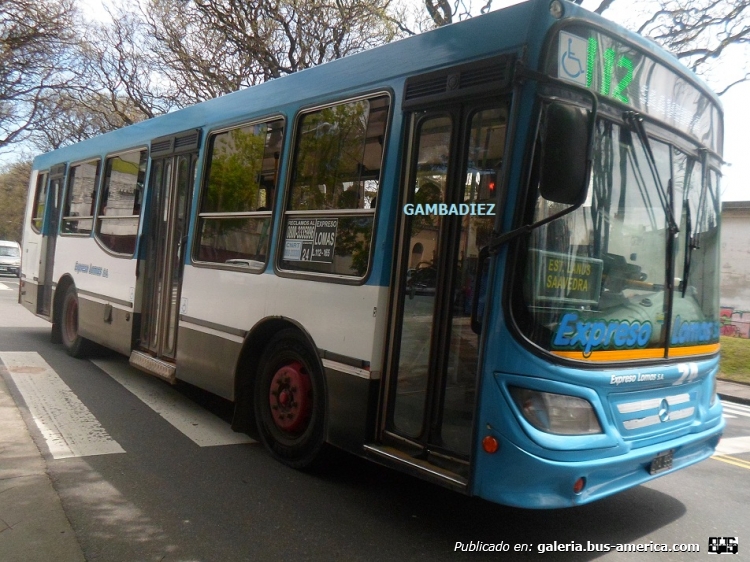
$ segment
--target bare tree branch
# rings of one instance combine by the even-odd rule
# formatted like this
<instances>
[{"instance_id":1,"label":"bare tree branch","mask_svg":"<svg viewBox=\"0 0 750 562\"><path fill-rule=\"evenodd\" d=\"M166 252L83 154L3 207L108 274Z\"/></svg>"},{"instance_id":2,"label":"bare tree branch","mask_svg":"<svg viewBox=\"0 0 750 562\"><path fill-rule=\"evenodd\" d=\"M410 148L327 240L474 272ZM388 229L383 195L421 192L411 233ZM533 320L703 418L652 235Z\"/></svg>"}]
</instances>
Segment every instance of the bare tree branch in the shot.
<instances>
[{"instance_id":1,"label":"bare tree branch","mask_svg":"<svg viewBox=\"0 0 750 562\"><path fill-rule=\"evenodd\" d=\"M615 0L602 0L601 4L593 11L598 14L603 14L603 12L609 8Z\"/></svg>"},{"instance_id":2,"label":"bare tree branch","mask_svg":"<svg viewBox=\"0 0 750 562\"><path fill-rule=\"evenodd\" d=\"M74 24L76 13L72 0L0 0L0 149L12 143L25 139L38 128L43 104L48 97L65 86L70 77L71 48L74 44Z\"/></svg>"}]
</instances>

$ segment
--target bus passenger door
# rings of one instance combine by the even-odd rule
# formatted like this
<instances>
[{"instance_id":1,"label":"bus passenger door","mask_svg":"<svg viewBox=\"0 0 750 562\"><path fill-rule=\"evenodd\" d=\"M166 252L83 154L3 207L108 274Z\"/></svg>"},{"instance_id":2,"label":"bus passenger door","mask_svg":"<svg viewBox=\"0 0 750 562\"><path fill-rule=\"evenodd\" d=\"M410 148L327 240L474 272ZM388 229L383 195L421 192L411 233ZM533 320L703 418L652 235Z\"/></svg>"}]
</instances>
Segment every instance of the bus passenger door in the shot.
<instances>
[{"instance_id":1,"label":"bus passenger door","mask_svg":"<svg viewBox=\"0 0 750 562\"><path fill-rule=\"evenodd\" d=\"M489 243L495 220L496 186L500 177L507 122L507 105L495 102L484 105L454 105L443 110L415 111L411 118L411 144L400 233L400 242L390 335L386 394L382 441L407 463L433 475L441 475L452 487L465 488L469 479L477 398L480 340L477 327L472 328L471 314L475 296L481 308L487 285L478 269L480 250Z\"/></svg>"},{"instance_id":2,"label":"bus passenger door","mask_svg":"<svg viewBox=\"0 0 750 562\"><path fill-rule=\"evenodd\" d=\"M56 241L59 228L59 224L62 196L66 165L61 164L51 168L46 200L48 208L46 211L47 223L42 240L40 255L39 289L37 303L37 313L46 316L50 316L52 311L52 295L55 282L54 275L54 260L56 248Z\"/></svg>"},{"instance_id":3,"label":"bus passenger door","mask_svg":"<svg viewBox=\"0 0 750 562\"><path fill-rule=\"evenodd\" d=\"M200 140L200 130L192 130L188 133L152 140L150 181L145 236L145 252L141 253L140 274L144 275L142 311L140 329L140 350L147 353L151 359L136 351L131 357L131 363L140 368L163 378L173 381L176 350L182 279L187 246L191 194L195 183L198 144Z\"/></svg>"}]
</instances>

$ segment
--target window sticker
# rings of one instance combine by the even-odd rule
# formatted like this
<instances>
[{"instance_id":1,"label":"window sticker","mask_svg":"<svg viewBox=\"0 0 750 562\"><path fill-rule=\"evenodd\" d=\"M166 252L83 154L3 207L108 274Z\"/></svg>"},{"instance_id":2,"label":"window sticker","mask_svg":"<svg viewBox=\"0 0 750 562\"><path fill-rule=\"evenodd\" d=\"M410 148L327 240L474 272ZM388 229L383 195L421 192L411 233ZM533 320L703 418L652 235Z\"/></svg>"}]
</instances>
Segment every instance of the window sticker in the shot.
<instances>
[{"instance_id":1,"label":"window sticker","mask_svg":"<svg viewBox=\"0 0 750 562\"><path fill-rule=\"evenodd\" d=\"M291 261L305 261L323 263L332 263L333 260L338 222L338 218L317 218L315 219L289 219L287 223L283 259Z\"/></svg>"}]
</instances>

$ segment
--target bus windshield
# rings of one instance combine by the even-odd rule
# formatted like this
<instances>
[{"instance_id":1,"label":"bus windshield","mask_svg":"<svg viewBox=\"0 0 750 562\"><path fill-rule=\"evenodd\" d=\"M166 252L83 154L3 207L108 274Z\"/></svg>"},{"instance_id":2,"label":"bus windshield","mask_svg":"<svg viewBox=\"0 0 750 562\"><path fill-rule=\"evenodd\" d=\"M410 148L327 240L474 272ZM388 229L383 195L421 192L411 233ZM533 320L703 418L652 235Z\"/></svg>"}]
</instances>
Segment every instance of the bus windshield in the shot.
<instances>
[{"instance_id":1,"label":"bus windshield","mask_svg":"<svg viewBox=\"0 0 750 562\"><path fill-rule=\"evenodd\" d=\"M562 357L595 361L666 358L668 349L687 348L673 353L680 355L712 352L719 336L719 244L718 239L719 205L716 173L705 171L701 160L668 144L648 138L656 170L649 166L648 148L637 134L625 125L602 119L597 121L593 169L587 200L581 208L534 231L530 237L523 288L524 309L518 323L527 337L542 348ZM559 211L559 205L539 198L535 210L535 222ZM674 217L676 228L670 229L670 217Z\"/></svg>"}]
</instances>

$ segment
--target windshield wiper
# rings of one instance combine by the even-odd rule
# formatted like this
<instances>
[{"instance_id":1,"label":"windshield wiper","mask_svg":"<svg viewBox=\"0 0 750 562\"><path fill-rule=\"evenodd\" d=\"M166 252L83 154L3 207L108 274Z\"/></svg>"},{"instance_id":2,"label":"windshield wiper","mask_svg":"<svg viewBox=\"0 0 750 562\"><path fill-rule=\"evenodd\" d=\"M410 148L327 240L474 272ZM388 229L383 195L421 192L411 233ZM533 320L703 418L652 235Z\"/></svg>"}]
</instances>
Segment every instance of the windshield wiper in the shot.
<instances>
[{"instance_id":1,"label":"windshield wiper","mask_svg":"<svg viewBox=\"0 0 750 562\"><path fill-rule=\"evenodd\" d=\"M685 297L689 279L692 250L699 248L692 234L692 223L690 206L689 201L685 201L686 209L686 226L686 245L683 266L682 293L682 298Z\"/></svg>"},{"instance_id":2,"label":"windshield wiper","mask_svg":"<svg viewBox=\"0 0 750 562\"><path fill-rule=\"evenodd\" d=\"M689 278L692 254L692 250L700 249L700 233L693 234L691 211L689 199L687 197L685 203L686 209L686 239L685 256L683 266L682 297L685 298ZM707 193L706 177L705 173L706 167L704 164L707 152L702 151L701 172L701 192L698 207L697 228L700 229L702 218L701 211L705 211ZM691 176L695 166L695 160L690 160L685 174L686 178Z\"/></svg>"},{"instance_id":3,"label":"windshield wiper","mask_svg":"<svg viewBox=\"0 0 750 562\"><path fill-rule=\"evenodd\" d=\"M656 164L651 145L644 127L642 115L630 111L623 114L624 119L636 133L644 148L651 173L656 185L659 198L668 223L669 232L673 235L679 232L679 228L675 220L668 195L661 181Z\"/></svg>"}]
</instances>

